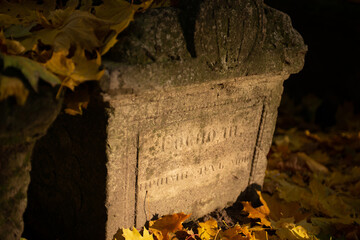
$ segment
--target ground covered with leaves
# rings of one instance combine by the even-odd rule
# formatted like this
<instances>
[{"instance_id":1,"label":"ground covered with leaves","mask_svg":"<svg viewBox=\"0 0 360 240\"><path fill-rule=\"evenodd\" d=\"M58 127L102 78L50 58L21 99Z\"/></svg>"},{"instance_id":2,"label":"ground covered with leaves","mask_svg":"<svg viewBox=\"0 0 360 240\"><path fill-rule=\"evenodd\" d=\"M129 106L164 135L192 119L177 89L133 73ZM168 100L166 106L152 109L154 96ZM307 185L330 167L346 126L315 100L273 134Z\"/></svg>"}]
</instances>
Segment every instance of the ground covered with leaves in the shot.
<instances>
[{"instance_id":1,"label":"ground covered with leaves","mask_svg":"<svg viewBox=\"0 0 360 240\"><path fill-rule=\"evenodd\" d=\"M234 240L277 239L360 239L360 131L347 131L331 130L325 133L324 131L312 132L295 128L283 129L278 127L275 133L272 147L268 156L268 167L262 191L255 192L258 198L253 201L243 201L235 203L232 207L214 212L196 222L183 223L191 214L179 213L165 216L150 222L139 231L135 229L121 229L114 238L118 240L133 240L137 239L158 240L178 239L183 240Z\"/></svg>"}]
</instances>

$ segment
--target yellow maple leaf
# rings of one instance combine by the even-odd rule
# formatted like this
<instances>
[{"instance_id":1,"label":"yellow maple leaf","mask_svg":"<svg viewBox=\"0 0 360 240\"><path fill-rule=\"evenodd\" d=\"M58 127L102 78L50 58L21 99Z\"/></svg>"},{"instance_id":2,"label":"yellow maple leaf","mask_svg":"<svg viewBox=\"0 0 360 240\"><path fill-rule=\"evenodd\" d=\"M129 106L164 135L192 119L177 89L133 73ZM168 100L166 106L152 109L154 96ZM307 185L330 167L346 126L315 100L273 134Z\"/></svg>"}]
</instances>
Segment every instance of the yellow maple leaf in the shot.
<instances>
[{"instance_id":1,"label":"yellow maple leaf","mask_svg":"<svg viewBox=\"0 0 360 240\"><path fill-rule=\"evenodd\" d=\"M25 87L22 81L18 78L5 76L0 74L0 101L4 100L9 97L13 96L16 98L17 104L22 105L24 105L28 96L29 92Z\"/></svg>"},{"instance_id":2,"label":"yellow maple leaf","mask_svg":"<svg viewBox=\"0 0 360 240\"><path fill-rule=\"evenodd\" d=\"M283 218L276 222L273 222L273 226L276 230L276 234L283 240L315 240L317 239L315 235L309 233L303 226L294 224L294 222L293 224L294 218Z\"/></svg>"},{"instance_id":3,"label":"yellow maple leaf","mask_svg":"<svg viewBox=\"0 0 360 240\"><path fill-rule=\"evenodd\" d=\"M127 1L123 0L104 0L104 3L94 8L95 10L95 14L98 18L105 19L111 22L111 28L114 32L107 37L104 41L104 44L100 52L102 56L112 47L114 46L117 41L116 39L117 35L121 32L126 28L127 28L130 23L134 18L134 14L138 11L147 9L151 4L153 0L145 1L140 4L132 4Z\"/></svg>"},{"instance_id":4,"label":"yellow maple leaf","mask_svg":"<svg viewBox=\"0 0 360 240\"><path fill-rule=\"evenodd\" d=\"M208 220L209 221L199 223L198 232L199 235L202 240L208 240L215 239L216 236L218 232L218 228L217 221L214 219L212 218Z\"/></svg>"},{"instance_id":5,"label":"yellow maple leaf","mask_svg":"<svg viewBox=\"0 0 360 240\"><path fill-rule=\"evenodd\" d=\"M183 229L182 223L188 218L189 218L191 214L188 215L183 213L175 213L177 214L170 215L166 215L157 220L153 221L151 221L149 225L149 229L154 233L158 240L168 240L169 238L169 233L173 233L177 231L179 231Z\"/></svg>"},{"instance_id":6,"label":"yellow maple leaf","mask_svg":"<svg viewBox=\"0 0 360 240\"><path fill-rule=\"evenodd\" d=\"M145 228L144 227L143 235L140 234L136 228L133 228L132 232L130 229L122 229L123 234L122 235L125 239L126 240L153 240L153 235L149 233L147 229Z\"/></svg>"},{"instance_id":7,"label":"yellow maple leaf","mask_svg":"<svg viewBox=\"0 0 360 240\"><path fill-rule=\"evenodd\" d=\"M52 72L58 75L63 77L62 86L66 86L72 90L81 83L85 81L94 80L99 80L103 74L105 70L99 70L101 65L101 55L96 51L97 55L95 59L88 60L83 49L77 48L72 58L67 58L67 52L65 51L54 52L53 55L49 61L45 63L46 68Z\"/></svg>"},{"instance_id":8,"label":"yellow maple leaf","mask_svg":"<svg viewBox=\"0 0 360 240\"><path fill-rule=\"evenodd\" d=\"M271 223L266 219L267 217L270 213L270 211L264 199L262 198L261 193L260 191L257 191L258 197L259 195L260 200L263 205L259 207L255 208L252 207L251 203L247 201L241 202L242 203L244 208L243 210L248 213L249 213L248 217L251 218L259 218L261 223L266 226L271 226Z\"/></svg>"},{"instance_id":9,"label":"yellow maple leaf","mask_svg":"<svg viewBox=\"0 0 360 240\"><path fill-rule=\"evenodd\" d=\"M21 42L25 47L27 51L35 48L39 40L44 44L53 46L55 51L68 51L72 45L78 46L91 51L102 46L103 42L102 41L105 34L109 31L110 23L95 16L87 11L75 10L71 8L59 9L51 12L47 18L41 17L42 21L43 29L33 32L32 36L25 39Z\"/></svg>"}]
</instances>

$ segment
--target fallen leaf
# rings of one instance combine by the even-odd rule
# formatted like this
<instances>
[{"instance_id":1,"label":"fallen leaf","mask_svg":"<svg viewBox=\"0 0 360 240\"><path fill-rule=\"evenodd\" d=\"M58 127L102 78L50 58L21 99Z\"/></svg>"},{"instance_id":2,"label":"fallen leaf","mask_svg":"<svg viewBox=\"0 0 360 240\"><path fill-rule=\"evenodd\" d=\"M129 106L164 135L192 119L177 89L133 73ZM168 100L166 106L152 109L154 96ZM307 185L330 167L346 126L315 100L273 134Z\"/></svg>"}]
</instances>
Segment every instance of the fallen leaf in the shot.
<instances>
[{"instance_id":1,"label":"fallen leaf","mask_svg":"<svg viewBox=\"0 0 360 240\"><path fill-rule=\"evenodd\" d=\"M125 239L126 240L152 240L154 239L152 234L150 234L146 228L144 228L143 233L143 235L140 234L136 228L133 228L132 232L130 229L123 229L123 234L122 234Z\"/></svg>"},{"instance_id":2,"label":"fallen leaf","mask_svg":"<svg viewBox=\"0 0 360 240\"><path fill-rule=\"evenodd\" d=\"M262 195L268 205L268 206L270 210L269 218L274 221L278 221L282 218L287 218L294 217L295 221L296 222L300 222L300 221L305 219L311 215L311 213L304 213L302 212L300 204L297 202L288 202L282 201L276 193L272 196L268 194L264 193Z\"/></svg>"},{"instance_id":3,"label":"fallen leaf","mask_svg":"<svg viewBox=\"0 0 360 240\"><path fill-rule=\"evenodd\" d=\"M201 221L199 224L198 233L201 239L204 240L208 240L215 239L216 236L218 232L218 228L217 221L214 219L212 218L207 221L202 223Z\"/></svg>"},{"instance_id":4,"label":"fallen leaf","mask_svg":"<svg viewBox=\"0 0 360 240\"><path fill-rule=\"evenodd\" d=\"M315 140L316 141L320 142L323 140L316 134L314 134L309 131L310 130L305 130L305 135L311 139Z\"/></svg>"},{"instance_id":5,"label":"fallen leaf","mask_svg":"<svg viewBox=\"0 0 360 240\"><path fill-rule=\"evenodd\" d=\"M302 226L309 234L315 235L319 234L321 230L320 229L318 226L316 226L311 223L307 222L307 220L305 219L299 222L296 222L296 225Z\"/></svg>"},{"instance_id":6,"label":"fallen leaf","mask_svg":"<svg viewBox=\"0 0 360 240\"><path fill-rule=\"evenodd\" d=\"M298 152L297 155L300 159L304 161L312 172L323 173L329 173L329 171L325 166L320 163L319 163L307 155L306 153L302 152Z\"/></svg>"},{"instance_id":7,"label":"fallen leaf","mask_svg":"<svg viewBox=\"0 0 360 240\"><path fill-rule=\"evenodd\" d=\"M283 218L276 222L273 222L273 226L276 230L276 234L283 240L307 240L312 239L310 240L315 240L317 239L315 235L308 233L308 232L303 226L297 225L293 223L294 219L292 218Z\"/></svg>"},{"instance_id":8,"label":"fallen leaf","mask_svg":"<svg viewBox=\"0 0 360 240\"><path fill-rule=\"evenodd\" d=\"M320 150L317 150L310 155L309 156L313 159L322 164L328 164L330 161L329 155L325 152Z\"/></svg>"},{"instance_id":9,"label":"fallen leaf","mask_svg":"<svg viewBox=\"0 0 360 240\"><path fill-rule=\"evenodd\" d=\"M188 218L189 218L191 214L187 215L183 213L175 213L177 214L170 215L166 215L157 220L153 221L150 221L149 225L149 229L154 233L158 240L168 240L169 238L169 233L173 233L177 231L179 231L183 229L182 223Z\"/></svg>"},{"instance_id":10,"label":"fallen leaf","mask_svg":"<svg viewBox=\"0 0 360 240\"><path fill-rule=\"evenodd\" d=\"M302 207L303 207L309 210L310 206L309 200L312 199L312 194L310 190L305 187L298 186L297 184L292 183L286 174L280 173L277 171L267 171L266 177L267 181L272 181L277 184L277 191L280 198L283 199L288 202L296 202L300 203Z\"/></svg>"},{"instance_id":11,"label":"fallen leaf","mask_svg":"<svg viewBox=\"0 0 360 240\"><path fill-rule=\"evenodd\" d=\"M25 87L22 81L18 78L5 76L0 74L0 101L2 101L8 98L9 97L14 96L16 99L17 104L22 105L24 105L28 96L29 92Z\"/></svg>"},{"instance_id":12,"label":"fallen leaf","mask_svg":"<svg viewBox=\"0 0 360 240\"><path fill-rule=\"evenodd\" d=\"M313 196L308 200L313 209L315 209L320 212L328 216L333 217L346 218L350 218L350 217L354 211L352 207L345 203L340 195L339 195L334 191L323 184L321 179L314 177L309 181L309 187L311 191Z\"/></svg>"},{"instance_id":13,"label":"fallen leaf","mask_svg":"<svg viewBox=\"0 0 360 240\"><path fill-rule=\"evenodd\" d=\"M255 208L252 207L251 202L246 201L240 202L242 203L244 208L243 210L248 213L249 213L248 217L251 218L259 218L261 223L266 226L271 226L271 223L266 219L267 217L270 213L270 211L266 203L262 197L260 191L257 191L258 197L259 195L260 200L263 205L259 207Z\"/></svg>"},{"instance_id":14,"label":"fallen leaf","mask_svg":"<svg viewBox=\"0 0 360 240\"><path fill-rule=\"evenodd\" d=\"M221 231L220 234L220 239L223 240L256 240L254 235L252 233L248 228L247 226L241 226L238 224L235 225L235 226L224 231Z\"/></svg>"}]
</instances>

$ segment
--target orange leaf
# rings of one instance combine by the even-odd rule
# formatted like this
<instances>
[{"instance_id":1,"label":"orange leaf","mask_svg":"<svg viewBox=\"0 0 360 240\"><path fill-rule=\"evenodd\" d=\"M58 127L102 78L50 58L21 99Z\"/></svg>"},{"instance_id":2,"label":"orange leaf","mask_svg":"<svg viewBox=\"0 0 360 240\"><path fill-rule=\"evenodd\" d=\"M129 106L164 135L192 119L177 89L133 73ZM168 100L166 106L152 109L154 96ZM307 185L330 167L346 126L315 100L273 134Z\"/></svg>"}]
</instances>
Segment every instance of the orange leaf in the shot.
<instances>
[{"instance_id":1,"label":"orange leaf","mask_svg":"<svg viewBox=\"0 0 360 240\"><path fill-rule=\"evenodd\" d=\"M168 240L169 238L168 234L171 233L182 230L183 228L182 224L191 214L187 215L183 213L175 213L177 214L170 215L166 215L161 218L157 220L153 221L150 222L150 227L149 229L154 233L158 240Z\"/></svg>"},{"instance_id":2,"label":"orange leaf","mask_svg":"<svg viewBox=\"0 0 360 240\"><path fill-rule=\"evenodd\" d=\"M237 224L235 226L226 230L219 235L221 235L220 239L233 240L255 240L255 238L249 230L247 226L241 226Z\"/></svg>"},{"instance_id":3,"label":"orange leaf","mask_svg":"<svg viewBox=\"0 0 360 240\"><path fill-rule=\"evenodd\" d=\"M270 213L270 211L266 203L262 197L260 191L256 191L259 196L260 200L263 205L259 207L255 208L252 207L251 203L247 201L241 202L242 203L244 207L244 211L249 213L248 217L254 219L259 218L262 224L267 226L271 226L271 224L266 218Z\"/></svg>"}]
</instances>

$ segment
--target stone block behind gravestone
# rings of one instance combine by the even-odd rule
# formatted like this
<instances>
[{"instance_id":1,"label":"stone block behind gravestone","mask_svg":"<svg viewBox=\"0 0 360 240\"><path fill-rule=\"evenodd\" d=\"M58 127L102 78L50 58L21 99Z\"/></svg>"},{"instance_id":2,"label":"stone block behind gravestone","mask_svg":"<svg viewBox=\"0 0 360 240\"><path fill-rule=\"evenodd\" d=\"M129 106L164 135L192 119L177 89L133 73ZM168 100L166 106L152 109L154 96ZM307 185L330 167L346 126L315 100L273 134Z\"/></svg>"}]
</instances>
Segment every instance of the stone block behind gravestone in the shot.
<instances>
[{"instance_id":1,"label":"stone block behind gravestone","mask_svg":"<svg viewBox=\"0 0 360 240\"><path fill-rule=\"evenodd\" d=\"M102 93L93 99L83 117L60 116L47 136L37 144L34 154L32 180L29 191L29 204L25 219L25 230L29 232L40 232L35 225L41 224L63 226L64 231L58 233L56 238L68 240L70 236L83 238L97 236L109 239L122 227L141 226L156 214L163 215L181 211L192 214L192 219L198 218L216 209L231 205L250 184L262 185L266 166L266 155L269 150L277 116L277 108L280 102L283 82L291 73L295 73L302 69L306 48L301 37L292 27L288 16L263 4L261 0L209 1L195 1L178 9L170 8L152 9L138 16L133 24L121 36L118 43L111 51L104 62L107 72L106 77L101 81ZM56 215L55 223L48 223L45 214ZM43 216L32 221L36 217L38 205L42 207ZM53 204L57 204L57 209L50 209ZM71 219L72 223L66 223L67 218Z\"/></svg>"}]
</instances>

